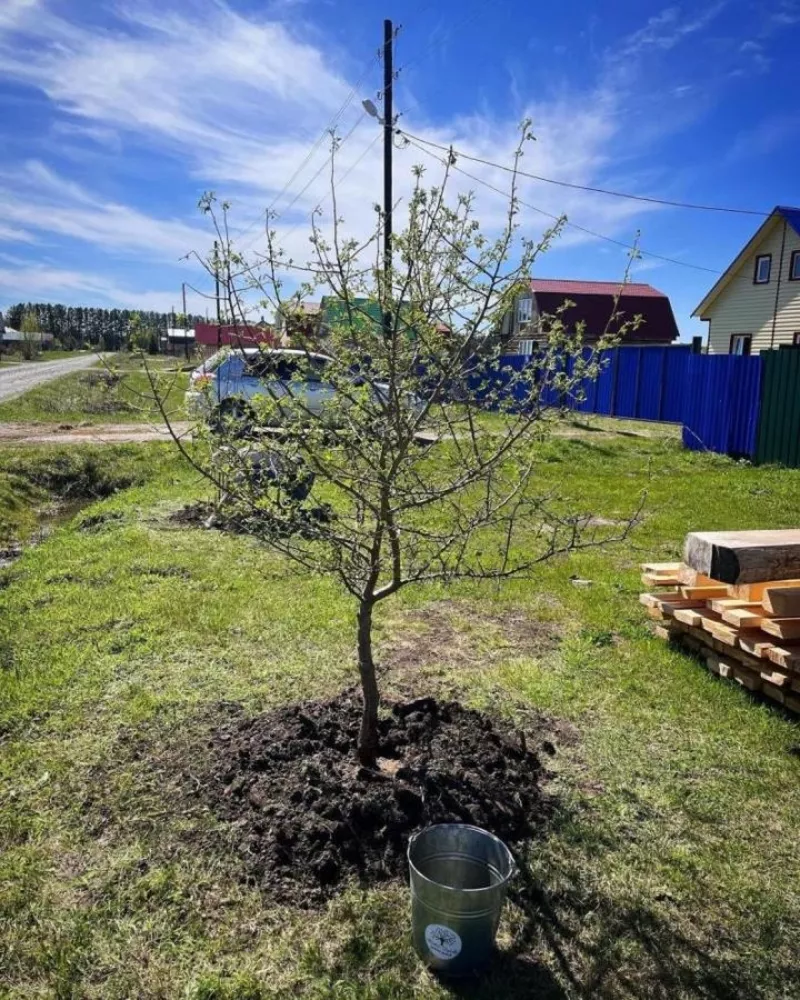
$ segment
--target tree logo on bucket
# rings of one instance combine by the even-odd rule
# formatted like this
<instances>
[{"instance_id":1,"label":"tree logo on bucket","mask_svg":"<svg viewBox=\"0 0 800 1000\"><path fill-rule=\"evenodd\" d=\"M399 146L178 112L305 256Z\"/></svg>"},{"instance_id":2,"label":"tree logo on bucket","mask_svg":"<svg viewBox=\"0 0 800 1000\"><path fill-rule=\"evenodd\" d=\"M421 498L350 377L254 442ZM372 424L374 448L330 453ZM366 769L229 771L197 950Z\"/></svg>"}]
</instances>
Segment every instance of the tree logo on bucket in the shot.
<instances>
[{"instance_id":1,"label":"tree logo on bucket","mask_svg":"<svg viewBox=\"0 0 800 1000\"><path fill-rule=\"evenodd\" d=\"M462 951L462 942L458 933L445 926L437 924L431 924L425 928L425 942L431 954L437 958L447 960L455 958Z\"/></svg>"}]
</instances>

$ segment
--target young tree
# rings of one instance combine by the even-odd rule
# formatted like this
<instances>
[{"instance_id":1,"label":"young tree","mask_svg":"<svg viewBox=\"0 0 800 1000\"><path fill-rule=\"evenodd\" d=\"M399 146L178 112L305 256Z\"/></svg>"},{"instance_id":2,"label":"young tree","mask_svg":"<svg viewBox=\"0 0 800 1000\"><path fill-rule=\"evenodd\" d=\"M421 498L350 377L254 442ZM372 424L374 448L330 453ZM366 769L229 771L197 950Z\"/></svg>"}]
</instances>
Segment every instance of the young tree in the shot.
<instances>
[{"instance_id":1,"label":"young tree","mask_svg":"<svg viewBox=\"0 0 800 1000\"><path fill-rule=\"evenodd\" d=\"M21 349L23 357L27 360L33 360L37 355L41 346L42 341L42 337L36 315L33 311L27 311L22 318L20 331L22 335Z\"/></svg>"},{"instance_id":2,"label":"young tree","mask_svg":"<svg viewBox=\"0 0 800 1000\"><path fill-rule=\"evenodd\" d=\"M500 363L502 345L490 336L528 281L534 262L559 232L560 223L536 242L519 236L516 171L523 144L517 150L504 220L497 235L485 235L475 220L473 195L449 196L452 157L440 185L426 189L423 169L416 169L404 231L395 238L393 268L384 270L378 249L383 219L378 211L376 230L365 243L344 236L336 204L335 168L332 172L333 220L326 236L315 213L311 228L312 260L298 268L277 246L274 231L266 229L266 251L246 260L228 237L227 208L209 196L200 204L214 220L219 251L207 266L221 276L230 315L244 336L248 328L248 301L272 310L283 326L298 318L304 297L328 292L319 336L307 336L293 359L266 351L244 362L264 380L264 395L255 401L223 400L216 411L215 432L190 450L176 432L173 437L188 459L221 490L225 516L303 568L332 576L354 598L357 660L364 703L357 749L364 764L374 763L378 749L379 688L373 642L374 608L408 585L460 580L501 580L528 575L543 560L628 534L637 514L616 529L590 527L597 522L536 487L537 460L553 400L581 394L602 365L601 351L615 340L606 334L592 351L584 347L582 328L568 329L561 312L539 320L540 351L523 372ZM285 274L302 273L308 280L292 294L284 293ZM276 428L276 433L247 437L247 425ZM608 325L619 337L627 326L615 312Z\"/></svg>"}]
</instances>

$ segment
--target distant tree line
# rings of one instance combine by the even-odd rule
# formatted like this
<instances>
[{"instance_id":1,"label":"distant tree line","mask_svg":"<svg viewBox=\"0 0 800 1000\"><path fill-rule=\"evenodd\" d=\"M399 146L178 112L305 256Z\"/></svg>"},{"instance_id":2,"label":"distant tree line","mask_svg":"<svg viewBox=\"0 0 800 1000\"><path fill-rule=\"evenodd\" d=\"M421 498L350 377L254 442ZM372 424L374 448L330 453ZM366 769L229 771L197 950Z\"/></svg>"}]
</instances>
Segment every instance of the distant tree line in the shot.
<instances>
[{"instance_id":1,"label":"distant tree line","mask_svg":"<svg viewBox=\"0 0 800 1000\"><path fill-rule=\"evenodd\" d=\"M135 332L140 343L146 339L149 350L156 351L161 337L168 327L184 325L184 317L178 314L122 309L110 309L47 303L19 303L7 308L0 317L0 324L21 330L25 317L33 316L38 332L51 334L66 349L89 347L112 351L130 346L131 335ZM190 327L204 320L202 316L190 315L185 319Z\"/></svg>"}]
</instances>

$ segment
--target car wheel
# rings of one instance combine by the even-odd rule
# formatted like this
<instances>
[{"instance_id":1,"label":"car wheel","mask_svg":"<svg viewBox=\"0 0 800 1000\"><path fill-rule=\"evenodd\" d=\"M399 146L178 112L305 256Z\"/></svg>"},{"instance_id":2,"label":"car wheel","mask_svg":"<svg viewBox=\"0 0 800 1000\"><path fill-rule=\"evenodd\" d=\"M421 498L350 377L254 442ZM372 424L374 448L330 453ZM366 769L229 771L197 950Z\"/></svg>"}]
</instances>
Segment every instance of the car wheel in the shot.
<instances>
[{"instance_id":1,"label":"car wheel","mask_svg":"<svg viewBox=\"0 0 800 1000\"><path fill-rule=\"evenodd\" d=\"M237 436L245 436L251 432L255 423L255 414L252 408L246 401L236 398L229 398L222 401L216 409L211 422L211 426L216 433L227 433Z\"/></svg>"}]
</instances>

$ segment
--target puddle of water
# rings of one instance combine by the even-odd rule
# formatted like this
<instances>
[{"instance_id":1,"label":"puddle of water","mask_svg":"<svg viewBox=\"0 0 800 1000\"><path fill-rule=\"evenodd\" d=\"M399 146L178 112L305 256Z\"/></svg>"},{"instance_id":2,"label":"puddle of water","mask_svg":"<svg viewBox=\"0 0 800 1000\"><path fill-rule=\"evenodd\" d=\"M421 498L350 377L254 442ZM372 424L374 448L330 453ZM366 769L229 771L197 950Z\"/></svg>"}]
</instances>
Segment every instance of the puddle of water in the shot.
<instances>
[{"instance_id":1,"label":"puddle of water","mask_svg":"<svg viewBox=\"0 0 800 1000\"><path fill-rule=\"evenodd\" d=\"M79 500L73 500L51 505L38 511L37 527L24 543L15 542L0 551L0 570L7 568L19 559L25 550L40 544L56 529L62 525L67 523L82 509L94 501L86 498Z\"/></svg>"}]
</instances>

